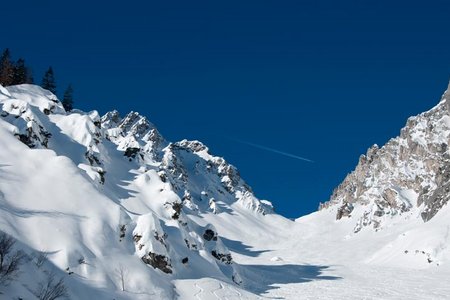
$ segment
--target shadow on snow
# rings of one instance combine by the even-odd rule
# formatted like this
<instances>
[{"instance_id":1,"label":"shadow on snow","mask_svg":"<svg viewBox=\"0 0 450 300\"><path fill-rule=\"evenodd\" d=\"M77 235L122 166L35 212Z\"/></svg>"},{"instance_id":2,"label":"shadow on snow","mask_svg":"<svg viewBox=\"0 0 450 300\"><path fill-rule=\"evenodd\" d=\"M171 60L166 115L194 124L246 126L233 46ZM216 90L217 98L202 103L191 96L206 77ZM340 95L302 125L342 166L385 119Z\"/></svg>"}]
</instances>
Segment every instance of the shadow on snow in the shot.
<instances>
[{"instance_id":1,"label":"shadow on snow","mask_svg":"<svg viewBox=\"0 0 450 300\"><path fill-rule=\"evenodd\" d=\"M283 265L242 265L241 271L241 275L243 275L244 281L243 287L252 292L261 295L271 290L280 288L277 285L309 282L319 280L336 280L341 279L341 277L326 275L322 274L328 270L329 270L330 266L306 265L302 265L287 264Z\"/></svg>"},{"instance_id":2,"label":"shadow on snow","mask_svg":"<svg viewBox=\"0 0 450 300\"><path fill-rule=\"evenodd\" d=\"M281 264L283 263L281 261L280 263L268 265L239 265L239 272L241 275L244 282L242 287L247 290L256 294L261 295L273 289L278 289L278 285L309 282L317 280L337 280L342 278L340 277L323 274L332 271L329 266L311 265ZM221 237L222 241L227 248L232 251L239 254L251 257L256 257L265 252L268 252L272 250L252 250L251 246L242 243L242 242Z\"/></svg>"},{"instance_id":3,"label":"shadow on snow","mask_svg":"<svg viewBox=\"0 0 450 300\"><path fill-rule=\"evenodd\" d=\"M252 250L252 247L248 245L242 243L241 241L231 240L224 237L220 237L220 238L226 247L230 250L239 254L252 257L256 257L263 253L271 251L272 250Z\"/></svg>"}]
</instances>

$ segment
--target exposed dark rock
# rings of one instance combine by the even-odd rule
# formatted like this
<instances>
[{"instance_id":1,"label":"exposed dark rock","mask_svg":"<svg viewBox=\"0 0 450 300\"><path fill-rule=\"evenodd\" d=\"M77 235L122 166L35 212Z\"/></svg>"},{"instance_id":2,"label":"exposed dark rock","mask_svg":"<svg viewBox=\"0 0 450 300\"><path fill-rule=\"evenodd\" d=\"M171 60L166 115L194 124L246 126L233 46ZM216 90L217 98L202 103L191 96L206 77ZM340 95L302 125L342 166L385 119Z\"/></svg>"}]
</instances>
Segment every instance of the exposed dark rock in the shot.
<instances>
[{"instance_id":1,"label":"exposed dark rock","mask_svg":"<svg viewBox=\"0 0 450 300\"><path fill-rule=\"evenodd\" d=\"M430 110L408 119L405 127L401 129L399 136L390 140L382 147L374 146L368 149L366 155L362 155L356 167L333 192L329 202L320 205L320 209L326 209L333 206L338 206L336 219L352 215L356 222L355 232L359 231L363 226L372 225L374 229L381 229L384 225L385 219L394 218L410 211L414 205L421 210L420 215L425 223L436 215L450 200L450 162L449 141L450 124L448 123L450 102L450 95L448 90L439 104ZM353 206L359 206L362 214L356 215L352 210ZM412 191L418 195L417 201L409 196Z\"/></svg>"},{"instance_id":2,"label":"exposed dark rock","mask_svg":"<svg viewBox=\"0 0 450 300\"><path fill-rule=\"evenodd\" d=\"M142 235L135 234L133 237L133 239L136 244L141 240L142 236Z\"/></svg>"},{"instance_id":3,"label":"exposed dark rock","mask_svg":"<svg viewBox=\"0 0 450 300\"><path fill-rule=\"evenodd\" d=\"M153 267L162 271L167 274L171 274L172 272L171 268L170 259L163 255L157 254L150 252L149 253L141 258L143 262Z\"/></svg>"},{"instance_id":4,"label":"exposed dark rock","mask_svg":"<svg viewBox=\"0 0 450 300\"><path fill-rule=\"evenodd\" d=\"M165 172L164 171L160 171L159 173L158 171L158 174L160 178L163 183L167 182L167 176Z\"/></svg>"},{"instance_id":5,"label":"exposed dark rock","mask_svg":"<svg viewBox=\"0 0 450 300\"><path fill-rule=\"evenodd\" d=\"M435 178L438 187L433 191L429 192L426 188L419 196L418 203L424 203L425 207L421 215L422 219L426 222L436 215L436 214L443 206L447 204L450 198L450 162L446 162L446 164L438 168L437 174Z\"/></svg>"},{"instance_id":6,"label":"exposed dark rock","mask_svg":"<svg viewBox=\"0 0 450 300\"><path fill-rule=\"evenodd\" d=\"M126 227L125 225L121 225L119 229L120 230L120 234L119 236L121 242L122 240L125 236L126 232Z\"/></svg>"},{"instance_id":7,"label":"exposed dark rock","mask_svg":"<svg viewBox=\"0 0 450 300\"><path fill-rule=\"evenodd\" d=\"M179 217L181 213L182 207L182 203L178 202L173 202L172 205L173 210L175 211L173 215L172 216L171 215L172 219L178 220Z\"/></svg>"},{"instance_id":8,"label":"exposed dark rock","mask_svg":"<svg viewBox=\"0 0 450 300\"><path fill-rule=\"evenodd\" d=\"M184 257L182 260L183 265L184 264L187 264L189 260L188 257Z\"/></svg>"},{"instance_id":9,"label":"exposed dark rock","mask_svg":"<svg viewBox=\"0 0 450 300\"><path fill-rule=\"evenodd\" d=\"M34 142L30 135L20 134L16 134L16 135L19 139L19 140L30 148L34 148L35 146Z\"/></svg>"},{"instance_id":10,"label":"exposed dark rock","mask_svg":"<svg viewBox=\"0 0 450 300\"><path fill-rule=\"evenodd\" d=\"M351 212L353 211L353 205L350 203L346 203L340 207L337 212L336 219L339 220L343 217L349 217Z\"/></svg>"},{"instance_id":11,"label":"exposed dark rock","mask_svg":"<svg viewBox=\"0 0 450 300\"><path fill-rule=\"evenodd\" d=\"M39 130L38 132L34 132L32 127L27 128L25 133L14 134L19 138L19 140L30 148L34 148L39 145L44 146L46 149L48 145L48 140L51 136L50 132L45 131L43 127L39 125Z\"/></svg>"},{"instance_id":12,"label":"exposed dark rock","mask_svg":"<svg viewBox=\"0 0 450 300\"><path fill-rule=\"evenodd\" d=\"M197 250L197 246L196 244L192 244L186 239L184 239L186 245L188 249L192 249Z\"/></svg>"},{"instance_id":13,"label":"exposed dark rock","mask_svg":"<svg viewBox=\"0 0 450 300\"><path fill-rule=\"evenodd\" d=\"M192 197L189 191L187 190L185 190L184 193L182 200L183 203L190 202L192 202Z\"/></svg>"},{"instance_id":14,"label":"exposed dark rock","mask_svg":"<svg viewBox=\"0 0 450 300\"><path fill-rule=\"evenodd\" d=\"M95 153L91 151L87 151L85 154L85 157L88 161L91 166L95 165L93 164L101 165L101 161L100 160L96 155Z\"/></svg>"},{"instance_id":15,"label":"exposed dark rock","mask_svg":"<svg viewBox=\"0 0 450 300\"><path fill-rule=\"evenodd\" d=\"M217 235L214 231L210 229L206 229L203 235L203 238L207 241L209 241L214 240L212 241L217 241Z\"/></svg>"},{"instance_id":16,"label":"exposed dark rock","mask_svg":"<svg viewBox=\"0 0 450 300\"><path fill-rule=\"evenodd\" d=\"M384 215L385 214L383 210L379 210L379 209L375 211L374 214L375 216L380 217Z\"/></svg>"},{"instance_id":17,"label":"exposed dark rock","mask_svg":"<svg viewBox=\"0 0 450 300\"><path fill-rule=\"evenodd\" d=\"M106 171L103 170L99 170L97 171L100 176L100 183L103 185L105 182L105 177Z\"/></svg>"},{"instance_id":18,"label":"exposed dark rock","mask_svg":"<svg viewBox=\"0 0 450 300\"><path fill-rule=\"evenodd\" d=\"M224 254L220 253L215 250L214 249L211 253L213 257L214 257L218 260L226 264L232 264L232 259L231 254Z\"/></svg>"},{"instance_id":19,"label":"exposed dark rock","mask_svg":"<svg viewBox=\"0 0 450 300\"><path fill-rule=\"evenodd\" d=\"M206 146L202 143L198 141L192 141L184 140L175 144L176 147L192 150L193 152L197 152L201 151L206 150Z\"/></svg>"},{"instance_id":20,"label":"exposed dark rock","mask_svg":"<svg viewBox=\"0 0 450 300\"><path fill-rule=\"evenodd\" d=\"M166 241L167 235L166 233L162 234L163 235L157 234L159 233L155 231L154 235L155 239L165 246L166 246L165 239Z\"/></svg>"},{"instance_id":21,"label":"exposed dark rock","mask_svg":"<svg viewBox=\"0 0 450 300\"><path fill-rule=\"evenodd\" d=\"M139 153L140 149L141 148L130 147L125 150L124 155L125 156L129 158L135 158L138 153Z\"/></svg>"}]
</instances>

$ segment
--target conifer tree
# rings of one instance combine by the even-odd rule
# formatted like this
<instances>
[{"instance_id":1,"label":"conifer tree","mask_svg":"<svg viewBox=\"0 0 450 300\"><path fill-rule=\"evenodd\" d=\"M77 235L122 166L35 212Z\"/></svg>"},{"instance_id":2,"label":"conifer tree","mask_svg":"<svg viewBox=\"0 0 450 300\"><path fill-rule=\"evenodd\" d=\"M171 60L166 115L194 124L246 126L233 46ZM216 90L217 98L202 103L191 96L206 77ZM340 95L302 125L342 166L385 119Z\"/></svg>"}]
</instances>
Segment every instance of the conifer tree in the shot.
<instances>
[{"instance_id":1,"label":"conifer tree","mask_svg":"<svg viewBox=\"0 0 450 300\"><path fill-rule=\"evenodd\" d=\"M0 58L0 84L4 86L8 86L13 84L14 65L11 61L11 58L9 48L5 49Z\"/></svg>"},{"instance_id":2,"label":"conifer tree","mask_svg":"<svg viewBox=\"0 0 450 300\"><path fill-rule=\"evenodd\" d=\"M16 84L33 83L33 80L30 69L25 65L25 60L21 58L19 58L14 66L13 79L13 83L11 84Z\"/></svg>"},{"instance_id":3,"label":"conifer tree","mask_svg":"<svg viewBox=\"0 0 450 300\"><path fill-rule=\"evenodd\" d=\"M42 80L41 87L50 91L54 94L56 94L56 85L54 77L54 73L52 67L48 67L50 68L46 71Z\"/></svg>"},{"instance_id":4,"label":"conifer tree","mask_svg":"<svg viewBox=\"0 0 450 300\"><path fill-rule=\"evenodd\" d=\"M26 78L25 83L30 84L34 84L34 77L33 77L31 68L27 67L26 68L27 72L26 73Z\"/></svg>"},{"instance_id":5,"label":"conifer tree","mask_svg":"<svg viewBox=\"0 0 450 300\"><path fill-rule=\"evenodd\" d=\"M69 84L64 94L62 103L65 110L67 111L71 111L73 108L73 89L71 84Z\"/></svg>"}]
</instances>

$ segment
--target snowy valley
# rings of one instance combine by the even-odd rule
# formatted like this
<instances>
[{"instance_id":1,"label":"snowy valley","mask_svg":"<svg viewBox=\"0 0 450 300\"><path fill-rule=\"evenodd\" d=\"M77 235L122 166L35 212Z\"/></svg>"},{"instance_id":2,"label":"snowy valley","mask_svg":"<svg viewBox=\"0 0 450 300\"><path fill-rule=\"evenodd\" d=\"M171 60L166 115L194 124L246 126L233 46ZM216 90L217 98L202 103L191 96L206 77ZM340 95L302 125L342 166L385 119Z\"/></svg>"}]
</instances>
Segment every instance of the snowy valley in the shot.
<instances>
[{"instance_id":1,"label":"snowy valley","mask_svg":"<svg viewBox=\"0 0 450 300\"><path fill-rule=\"evenodd\" d=\"M448 205L450 184L450 87L435 108L409 119L399 135L382 147L373 146L360 158L355 170L336 189L328 202L321 205L319 211L293 221L277 214L269 201L257 199L236 168L209 151L208 147L198 141L168 142L147 118L134 111L122 117L116 110L100 116L98 112L66 111L54 94L37 86L25 84L0 88L0 231L0 253L2 239L14 244L0 264L0 274L6 274L5 268L16 253L20 258L19 272L0 278L0 299L49 299L44 292L55 287L58 282L64 285L64 294L74 299L450 299L450 287L445 283L450 274L450 209Z\"/></svg>"}]
</instances>

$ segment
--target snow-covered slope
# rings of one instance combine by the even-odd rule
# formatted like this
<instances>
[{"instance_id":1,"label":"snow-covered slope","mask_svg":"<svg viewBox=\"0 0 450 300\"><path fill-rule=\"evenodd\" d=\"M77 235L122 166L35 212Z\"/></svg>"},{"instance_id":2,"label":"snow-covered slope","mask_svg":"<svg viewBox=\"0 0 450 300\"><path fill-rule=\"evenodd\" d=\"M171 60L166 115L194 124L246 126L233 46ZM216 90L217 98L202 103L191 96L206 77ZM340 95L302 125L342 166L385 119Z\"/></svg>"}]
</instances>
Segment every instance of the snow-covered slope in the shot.
<instances>
[{"instance_id":1,"label":"snow-covered slope","mask_svg":"<svg viewBox=\"0 0 450 300\"><path fill-rule=\"evenodd\" d=\"M260 202L241 178L237 170L223 159L210 154L207 147L197 141L167 142L146 118L133 111L122 119L115 111L100 117L96 111L85 113L77 110L67 114L55 96L39 87L31 85L19 85L0 89L0 136L2 147L0 154L0 228L25 248L27 260L44 253L48 260L40 273L55 271L70 274L65 280L70 289L82 285L86 287L72 294L72 298L100 297L147 298L152 295L158 298L174 298L177 294L173 281L177 279L207 277L216 278L238 290L243 283L240 270L214 224L222 214L234 214L231 222L251 216L262 218L273 211L269 201ZM8 288L19 296L26 298L37 289L39 282L14 280ZM125 292L119 292L121 288L120 269L126 270Z\"/></svg>"},{"instance_id":2,"label":"snow-covered slope","mask_svg":"<svg viewBox=\"0 0 450 300\"><path fill-rule=\"evenodd\" d=\"M0 88L0 253L2 239L11 237L15 243L5 262L0 263L0 297L32 299L48 286L54 287L61 278L71 299L256 299L264 298L313 299L445 299L450 296L450 287L441 283L450 275L449 222L450 208L447 204L449 115L447 105L448 93L435 108L409 120L401 135L381 148L373 147L318 212L292 221L274 213L270 202L256 198L235 167L211 153L201 142L184 140L173 143L168 142L148 119L133 111L122 118L116 110L101 116L95 111L86 113L77 110L67 113L53 94L32 84ZM20 272L5 284L2 269L15 255L21 256Z\"/></svg>"}]
</instances>

